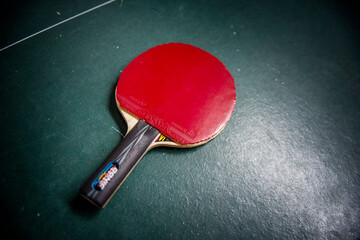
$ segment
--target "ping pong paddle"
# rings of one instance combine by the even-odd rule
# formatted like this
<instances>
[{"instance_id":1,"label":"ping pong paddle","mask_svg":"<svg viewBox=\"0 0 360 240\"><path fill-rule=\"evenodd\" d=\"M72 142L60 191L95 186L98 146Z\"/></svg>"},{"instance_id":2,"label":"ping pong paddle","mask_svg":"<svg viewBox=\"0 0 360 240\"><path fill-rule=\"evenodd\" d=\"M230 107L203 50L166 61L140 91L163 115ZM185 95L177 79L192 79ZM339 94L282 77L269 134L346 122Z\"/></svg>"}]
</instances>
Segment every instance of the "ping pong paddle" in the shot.
<instances>
[{"instance_id":1,"label":"ping pong paddle","mask_svg":"<svg viewBox=\"0 0 360 240\"><path fill-rule=\"evenodd\" d=\"M120 76L115 92L115 99L118 107L128 126L128 131L120 143L83 186L80 190L80 194L98 207L104 208L114 194L146 152L155 147L162 146L185 148L198 146L204 144L215 137L225 126L229 120L234 108L236 100L236 92L233 78L224 65L215 57L202 49L188 44L178 43L168 43L151 48L134 59L123 71Z\"/></svg>"}]
</instances>

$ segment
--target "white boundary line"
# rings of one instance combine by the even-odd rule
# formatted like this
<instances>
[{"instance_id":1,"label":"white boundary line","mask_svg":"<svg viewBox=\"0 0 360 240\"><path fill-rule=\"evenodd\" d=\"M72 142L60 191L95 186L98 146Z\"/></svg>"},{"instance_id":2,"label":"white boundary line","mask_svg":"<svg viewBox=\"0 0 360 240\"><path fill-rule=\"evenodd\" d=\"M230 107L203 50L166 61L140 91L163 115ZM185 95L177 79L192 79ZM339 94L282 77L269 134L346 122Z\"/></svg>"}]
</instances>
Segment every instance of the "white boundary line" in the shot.
<instances>
[{"instance_id":1,"label":"white boundary line","mask_svg":"<svg viewBox=\"0 0 360 240\"><path fill-rule=\"evenodd\" d=\"M24 38L9 45L5 47L0 49L0 52L15 45L24 41L30 38L42 33L59 25L69 21L94 10L109 4L116 1L117 0L110 0L87 10L73 16L55 24L48 27L35 33Z\"/></svg>"}]
</instances>

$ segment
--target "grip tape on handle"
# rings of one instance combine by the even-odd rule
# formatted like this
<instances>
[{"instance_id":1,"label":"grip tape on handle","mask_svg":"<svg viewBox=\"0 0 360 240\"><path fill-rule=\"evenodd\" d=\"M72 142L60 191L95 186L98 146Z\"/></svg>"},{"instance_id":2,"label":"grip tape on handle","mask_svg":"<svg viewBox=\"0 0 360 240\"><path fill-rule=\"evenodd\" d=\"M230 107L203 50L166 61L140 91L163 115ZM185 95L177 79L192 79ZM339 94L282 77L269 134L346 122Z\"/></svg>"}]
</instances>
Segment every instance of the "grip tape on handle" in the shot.
<instances>
[{"instance_id":1,"label":"grip tape on handle","mask_svg":"<svg viewBox=\"0 0 360 240\"><path fill-rule=\"evenodd\" d=\"M159 134L159 131L145 122L140 120L113 151L109 156L86 182L80 190L80 194L83 196L99 208L104 208L108 202L141 158L146 152L151 144Z\"/></svg>"}]
</instances>

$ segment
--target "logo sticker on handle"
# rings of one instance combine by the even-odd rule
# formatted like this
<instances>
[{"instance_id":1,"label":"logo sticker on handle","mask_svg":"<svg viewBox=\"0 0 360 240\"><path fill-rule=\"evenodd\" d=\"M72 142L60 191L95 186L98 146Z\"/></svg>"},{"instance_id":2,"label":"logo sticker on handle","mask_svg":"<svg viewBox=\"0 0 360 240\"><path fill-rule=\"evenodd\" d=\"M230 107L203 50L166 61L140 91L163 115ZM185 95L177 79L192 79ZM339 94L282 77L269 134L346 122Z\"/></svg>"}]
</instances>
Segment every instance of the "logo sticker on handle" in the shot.
<instances>
[{"instance_id":1,"label":"logo sticker on handle","mask_svg":"<svg viewBox=\"0 0 360 240\"><path fill-rule=\"evenodd\" d=\"M108 164L95 180L94 180L92 184L92 188L95 190L102 191L110 181L119 169L119 163L115 162L112 162Z\"/></svg>"}]
</instances>

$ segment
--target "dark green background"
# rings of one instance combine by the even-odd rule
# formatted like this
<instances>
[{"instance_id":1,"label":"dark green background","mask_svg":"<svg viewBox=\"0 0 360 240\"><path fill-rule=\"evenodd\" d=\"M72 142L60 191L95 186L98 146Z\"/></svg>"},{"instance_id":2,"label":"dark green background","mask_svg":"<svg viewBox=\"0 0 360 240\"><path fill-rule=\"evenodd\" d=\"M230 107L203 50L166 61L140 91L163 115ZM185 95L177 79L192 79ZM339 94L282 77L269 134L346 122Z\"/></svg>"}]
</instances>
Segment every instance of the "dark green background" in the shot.
<instances>
[{"instance_id":1,"label":"dark green background","mask_svg":"<svg viewBox=\"0 0 360 240\"><path fill-rule=\"evenodd\" d=\"M356 239L360 237L360 155L359 150L360 96L360 40L358 11L350 1L129 1L115 2L63 24L0 52L0 130L1 134L0 157L1 217L6 223L0 227L13 236L26 239ZM146 155L104 210L96 210L78 197L78 189L121 139L127 129L114 104L114 88L122 69L135 57L153 46L170 42L181 42L193 44L217 56L227 67L234 77L237 90L237 103L230 122L221 134L208 144L194 149L155 149ZM103 1L15 1L2 6L0 24L0 48L97 5Z\"/></svg>"}]
</instances>

